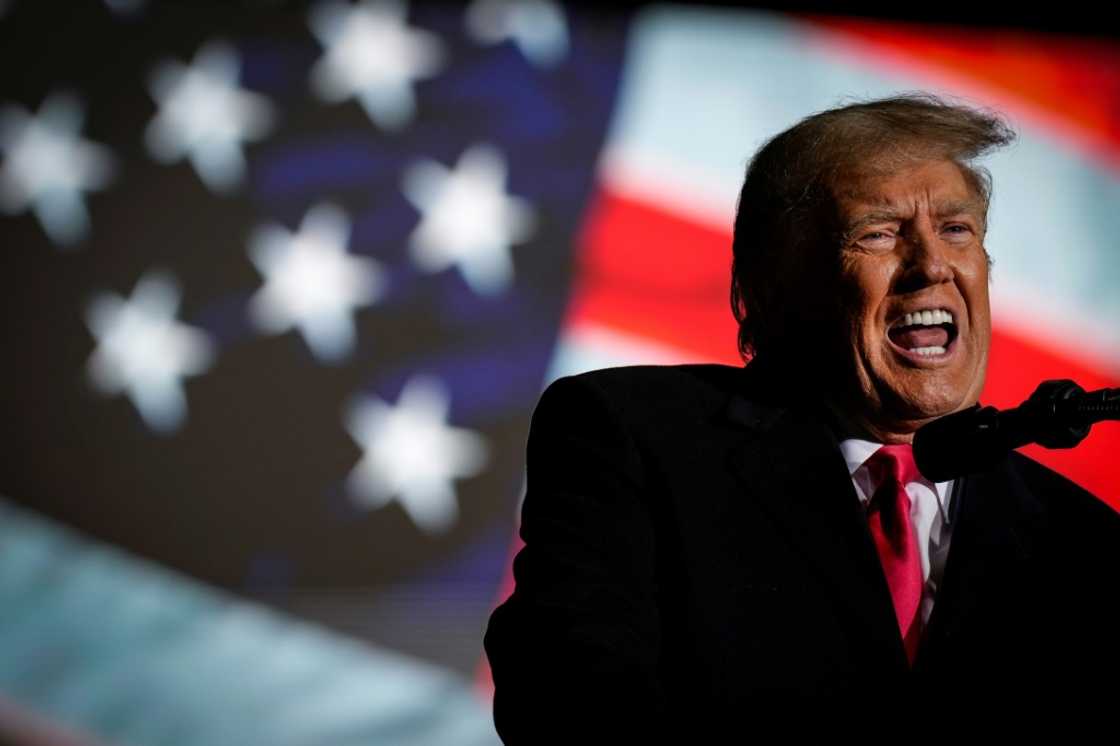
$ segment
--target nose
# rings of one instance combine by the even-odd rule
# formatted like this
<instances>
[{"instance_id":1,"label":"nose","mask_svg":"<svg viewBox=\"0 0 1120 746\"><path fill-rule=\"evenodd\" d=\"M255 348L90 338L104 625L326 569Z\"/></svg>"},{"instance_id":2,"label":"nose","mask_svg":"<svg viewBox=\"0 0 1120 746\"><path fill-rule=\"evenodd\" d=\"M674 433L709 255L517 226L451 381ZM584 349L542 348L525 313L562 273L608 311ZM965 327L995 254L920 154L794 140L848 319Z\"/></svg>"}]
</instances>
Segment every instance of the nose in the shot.
<instances>
[{"instance_id":1,"label":"nose","mask_svg":"<svg viewBox=\"0 0 1120 746\"><path fill-rule=\"evenodd\" d=\"M916 226L903 241L903 258L899 283L899 291L913 290L953 280L954 273L949 254L950 248L929 225Z\"/></svg>"}]
</instances>

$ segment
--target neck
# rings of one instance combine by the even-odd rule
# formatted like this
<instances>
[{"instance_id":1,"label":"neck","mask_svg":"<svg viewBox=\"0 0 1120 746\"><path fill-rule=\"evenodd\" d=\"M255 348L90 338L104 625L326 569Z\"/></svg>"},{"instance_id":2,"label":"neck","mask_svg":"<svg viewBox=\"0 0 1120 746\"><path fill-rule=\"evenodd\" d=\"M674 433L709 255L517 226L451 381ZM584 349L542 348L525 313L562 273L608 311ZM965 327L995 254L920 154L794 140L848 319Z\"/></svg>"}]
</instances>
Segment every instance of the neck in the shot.
<instances>
[{"instance_id":1,"label":"neck","mask_svg":"<svg viewBox=\"0 0 1120 746\"><path fill-rule=\"evenodd\" d=\"M927 421L892 423L889 427L871 421L864 416L852 413L847 409L839 406L833 398L826 398L825 403L834 420L838 439L857 438L884 444L912 444L915 432Z\"/></svg>"},{"instance_id":2,"label":"neck","mask_svg":"<svg viewBox=\"0 0 1120 746\"><path fill-rule=\"evenodd\" d=\"M771 355L753 358L748 365L753 374L765 380L765 388L774 399L786 406L819 412L839 441L848 438L857 438L885 444L911 444L916 431L930 420L894 421L883 423L882 418L874 419L868 417L866 408L852 402L852 397L822 386L822 380L813 366L806 364L790 363L783 357Z\"/></svg>"}]
</instances>

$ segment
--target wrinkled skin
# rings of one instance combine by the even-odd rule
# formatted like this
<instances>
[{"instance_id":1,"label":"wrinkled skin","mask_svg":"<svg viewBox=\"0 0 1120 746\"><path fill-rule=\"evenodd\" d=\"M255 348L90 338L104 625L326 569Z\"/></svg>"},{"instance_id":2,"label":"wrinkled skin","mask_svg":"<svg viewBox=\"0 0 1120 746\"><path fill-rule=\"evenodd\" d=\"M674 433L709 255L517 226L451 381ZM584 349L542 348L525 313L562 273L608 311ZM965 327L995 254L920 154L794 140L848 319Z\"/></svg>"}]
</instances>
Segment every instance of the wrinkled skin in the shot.
<instances>
[{"instance_id":1,"label":"wrinkled skin","mask_svg":"<svg viewBox=\"0 0 1120 746\"><path fill-rule=\"evenodd\" d=\"M918 160L884 171L850 175L837 181L832 188L840 246L839 274L832 292L837 304L834 321L824 323L830 337L820 351L828 354L825 387L834 407L853 434L883 443L910 443L917 428L933 419L969 407L977 401L984 383L990 342L989 259L983 244L987 208L957 165L949 160ZM945 354L928 360L908 354L888 336L889 325L905 312L931 307L948 309L953 313L957 335ZM839 359L844 363L835 369L830 361Z\"/></svg>"}]
</instances>

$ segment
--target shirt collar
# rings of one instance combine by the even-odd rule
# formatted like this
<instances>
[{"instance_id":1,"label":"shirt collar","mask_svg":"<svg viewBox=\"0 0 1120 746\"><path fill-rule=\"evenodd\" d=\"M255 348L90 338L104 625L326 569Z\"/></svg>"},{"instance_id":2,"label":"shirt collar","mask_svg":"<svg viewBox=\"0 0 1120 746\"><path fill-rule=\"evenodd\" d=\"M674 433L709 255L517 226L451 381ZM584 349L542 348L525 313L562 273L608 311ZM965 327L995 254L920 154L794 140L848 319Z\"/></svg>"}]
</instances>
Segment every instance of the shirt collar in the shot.
<instances>
[{"instance_id":1,"label":"shirt collar","mask_svg":"<svg viewBox=\"0 0 1120 746\"><path fill-rule=\"evenodd\" d=\"M860 472L865 463L882 445L876 442L853 438L849 438L840 442L840 449L848 468L849 473L854 481L861 482L870 485L870 476L867 469ZM951 497L952 480L944 482L933 483L921 476L918 480L928 487L932 487L937 498L943 521L948 522L949 504ZM859 495L865 507L870 497L871 491L861 486L861 490L866 494Z\"/></svg>"},{"instance_id":2,"label":"shirt collar","mask_svg":"<svg viewBox=\"0 0 1120 746\"><path fill-rule=\"evenodd\" d=\"M849 474L854 475L857 470L880 448L882 444L860 439L851 438L843 440L840 444L840 449L848 467Z\"/></svg>"}]
</instances>

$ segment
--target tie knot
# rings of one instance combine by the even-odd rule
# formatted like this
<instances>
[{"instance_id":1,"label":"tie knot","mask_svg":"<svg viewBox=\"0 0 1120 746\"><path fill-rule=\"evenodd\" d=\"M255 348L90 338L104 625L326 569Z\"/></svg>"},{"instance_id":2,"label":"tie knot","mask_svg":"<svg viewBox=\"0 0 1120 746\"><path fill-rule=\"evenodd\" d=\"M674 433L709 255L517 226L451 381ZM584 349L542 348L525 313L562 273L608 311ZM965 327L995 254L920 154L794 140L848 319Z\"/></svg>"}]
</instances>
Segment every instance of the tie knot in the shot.
<instances>
[{"instance_id":1,"label":"tie knot","mask_svg":"<svg viewBox=\"0 0 1120 746\"><path fill-rule=\"evenodd\" d=\"M884 445L868 459L867 464L874 482L881 485L884 481L889 479L895 484L902 486L917 479L920 475L913 457L912 445L907 444Z\"/></svg>"}]
</instances>

